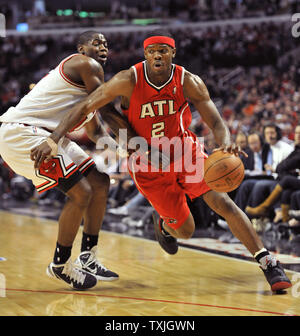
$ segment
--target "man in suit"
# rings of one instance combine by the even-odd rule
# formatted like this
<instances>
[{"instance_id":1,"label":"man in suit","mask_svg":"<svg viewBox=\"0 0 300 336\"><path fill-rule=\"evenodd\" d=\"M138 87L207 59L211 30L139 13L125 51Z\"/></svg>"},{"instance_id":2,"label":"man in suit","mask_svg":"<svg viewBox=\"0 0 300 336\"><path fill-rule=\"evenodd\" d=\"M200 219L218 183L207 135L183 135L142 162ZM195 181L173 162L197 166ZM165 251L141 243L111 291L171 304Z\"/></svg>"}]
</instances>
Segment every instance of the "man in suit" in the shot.
<instances>
[{"instance_id":1,"label":"man in suit","mask_svg":"<svg viewBox=\"0 0 300 336\"><path fill-rule=\"evenodd\" d=\"M270 145L268 143L264 143L262 138L259 133L253 132L249 134L247 139L249 148L246 150L248 157L241 157L245 167L245 179L237 190L236 192L234 201L243 211L248 203L249 197L254 186L260 179L266 179L268 175L265 169L265 164L272 164L272 158L270 149ZM268 177L272 179L272 175Z\"/></svg>"},{"instance_id":2,"label":"man in suit","mask_svg":"<svg viewBox=\"0 0 300 336\"><path fill-rule=\"evenodd\" d=\"M267 163L263 165L267 176L255 182L251 189L252 190L248 200L248 207L245 208L245 211L250 215L255 217L255 213L253 213L251 207L255 207L264 201L265 199L275 187L276 183L275 178L277 177L276 170L277 166L293 151L293 146L281 140L281 131L279 127L274 124L267 124L264 128L264 134L265 142L269 144L270 148L269 154L267 156ZM271 177L272 176L271 180L266 177Z\"/></svg>"},{"instance_id":3,"label":"man in suit","mask_svg":"<svg viewBox=\"0 0 300 336\"><path fill-rule=\"evenodd\" d=\"M248 177L256 175L260 176L265 174L265 164L271 163L270 152L270 147L268 143L264 143L261 135L257 132L252 132L248 135L247 140L248 146L246 150L248 157L241 157L245 167L245 173L246 177Z\"/></svg>"}]
</instances>

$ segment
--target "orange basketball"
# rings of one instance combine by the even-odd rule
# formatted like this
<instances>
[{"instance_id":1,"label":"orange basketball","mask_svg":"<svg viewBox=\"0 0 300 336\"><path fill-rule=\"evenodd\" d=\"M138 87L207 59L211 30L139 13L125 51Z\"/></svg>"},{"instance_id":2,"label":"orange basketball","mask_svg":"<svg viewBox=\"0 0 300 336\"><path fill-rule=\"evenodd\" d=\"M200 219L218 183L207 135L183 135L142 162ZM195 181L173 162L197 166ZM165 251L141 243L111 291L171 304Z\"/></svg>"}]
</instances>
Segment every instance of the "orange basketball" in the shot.
<instances>
[{"instance_id":1,"label":"orange basketball","mask_svg":"<svg viewBox=\"0 0 300 336\"><path fill-rule=\"evenodd\" d=\"M213 190L219 192L229 192L235 190L240 185L243 180L244 176L244 166L241 160L238 156L218 150L212 153L204 162L204 179L207 185Z\"/></svg>"}]
</instances>

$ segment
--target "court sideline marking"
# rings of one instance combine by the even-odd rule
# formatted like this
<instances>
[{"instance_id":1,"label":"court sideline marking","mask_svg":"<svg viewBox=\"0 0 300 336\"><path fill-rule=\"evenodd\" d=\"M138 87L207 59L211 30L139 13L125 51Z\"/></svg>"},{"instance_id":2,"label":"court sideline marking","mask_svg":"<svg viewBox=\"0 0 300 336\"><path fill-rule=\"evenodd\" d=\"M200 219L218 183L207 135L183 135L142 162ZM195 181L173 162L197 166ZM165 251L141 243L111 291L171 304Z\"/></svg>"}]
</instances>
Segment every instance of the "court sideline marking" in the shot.
<instances>
[{"instance_id":1,"label":"court sideline marking","mask_svg":"<svg viewBox=\"0 0 300 336\"><path fill-rule=\"evenodd\" d=\"M198 306L203 307L235 310L239 311L252 312L270 314L284 316L299 316L299 315L283 313L270 311L261 310L248 308L244 308L227 306L213 305L197 303L187 302L182 301L164 300L160 299L140 298L136 297L118 296L98 294L91 293L71 292L60 291L42 290L19 289L11 288L6 288L7 291L23 292L38 293L60 294L75 295L81 296L100 297L108 298L121 299L152 302L165 303L169 303L187 305Z\"/></svg>"}]
</instances>

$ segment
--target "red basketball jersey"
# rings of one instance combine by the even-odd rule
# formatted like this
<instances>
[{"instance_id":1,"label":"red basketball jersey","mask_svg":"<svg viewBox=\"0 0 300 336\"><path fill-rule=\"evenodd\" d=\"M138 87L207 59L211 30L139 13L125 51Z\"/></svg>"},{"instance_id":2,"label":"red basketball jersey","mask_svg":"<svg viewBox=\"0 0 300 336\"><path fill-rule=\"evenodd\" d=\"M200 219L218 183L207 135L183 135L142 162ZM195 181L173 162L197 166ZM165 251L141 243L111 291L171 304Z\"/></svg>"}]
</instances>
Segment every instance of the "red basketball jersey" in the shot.
<instances>
[{"instance_id":1,"label":"red basketball jersey","mask_svg":"<svg viewBox=\"0 0 300 336\"><path fill-rule=\"evenodd\" d=\"M183 95L184 68L178 65L172 64L172 69L170 77L162 86L158 87L152 83L147 76L146 60L133 66L136 79L136 84L130 100L130 105L128 109L123 109L123 113L127 117L129 122L138 135L145 138L150 145L152 138L157 138L166 137L170 139L174 137L181 137L185 134L191 134L187 131L192 119L191 112L188 103Z\"/></svg>"}]
</instances>

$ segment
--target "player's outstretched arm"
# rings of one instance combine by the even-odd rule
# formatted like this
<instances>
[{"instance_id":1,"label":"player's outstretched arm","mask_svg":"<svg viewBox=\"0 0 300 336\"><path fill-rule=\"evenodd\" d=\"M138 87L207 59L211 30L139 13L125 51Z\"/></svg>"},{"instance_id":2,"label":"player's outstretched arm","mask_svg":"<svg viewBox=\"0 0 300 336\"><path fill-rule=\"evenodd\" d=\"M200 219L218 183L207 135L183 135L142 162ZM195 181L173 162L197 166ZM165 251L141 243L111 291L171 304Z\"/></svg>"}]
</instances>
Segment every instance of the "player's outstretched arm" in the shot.
<instances>
[{"instance_id":1,"label":"player's outstretched arm","mask_svg":"<svg viewBox=\"0 0 300 336\"><path fill-rule=\"evenodd\" d=\"M119 96L126 96L130 97L133 87L131 77L131 70L125 70L120 72L107 82L101 85L82 101L77 104L66 114L61 122L58 127L54 130L50 136L51 139L56 143L71 129L87 116L89 113L101 108Z\"/></svg>"},{"instance_id":2,"label":"player's outstretched arm","mask_svg":"<svg viewBox=\"0 0 300 336\"><path fill-rule=\"evenodd\" d=\"M130 98L134 85L132 81L132 70L126 70L118 73L109 81L103 84L96 89L87 97L77 104L65 114L59 125L57 127L47 139L46 141L31 151L31 158L35 163L34 167L38 169L44 161L49 161L53 156L57 155L57 144L61 138L77 125L90 113L104 106L119 96L125 96Z\"/></svg>"},{"instance_id":3,"label":"player's outstretched arm","mask_svg":"<svg viewBox=\"0 0 300 336\"><path fill-rule=\"evenodd\" d=\"M127 131L127 141L137 136L136 132L133 129L124 115L120 113L114 108L112 108L111 104L107 104L107 105L100 109L100 114L102 118L102 119L110 128L112 132L115 136L118 142L120 142L119 135L120 137L120 130L124 129L125 130Z\"/></svg>"}]
</instances>

